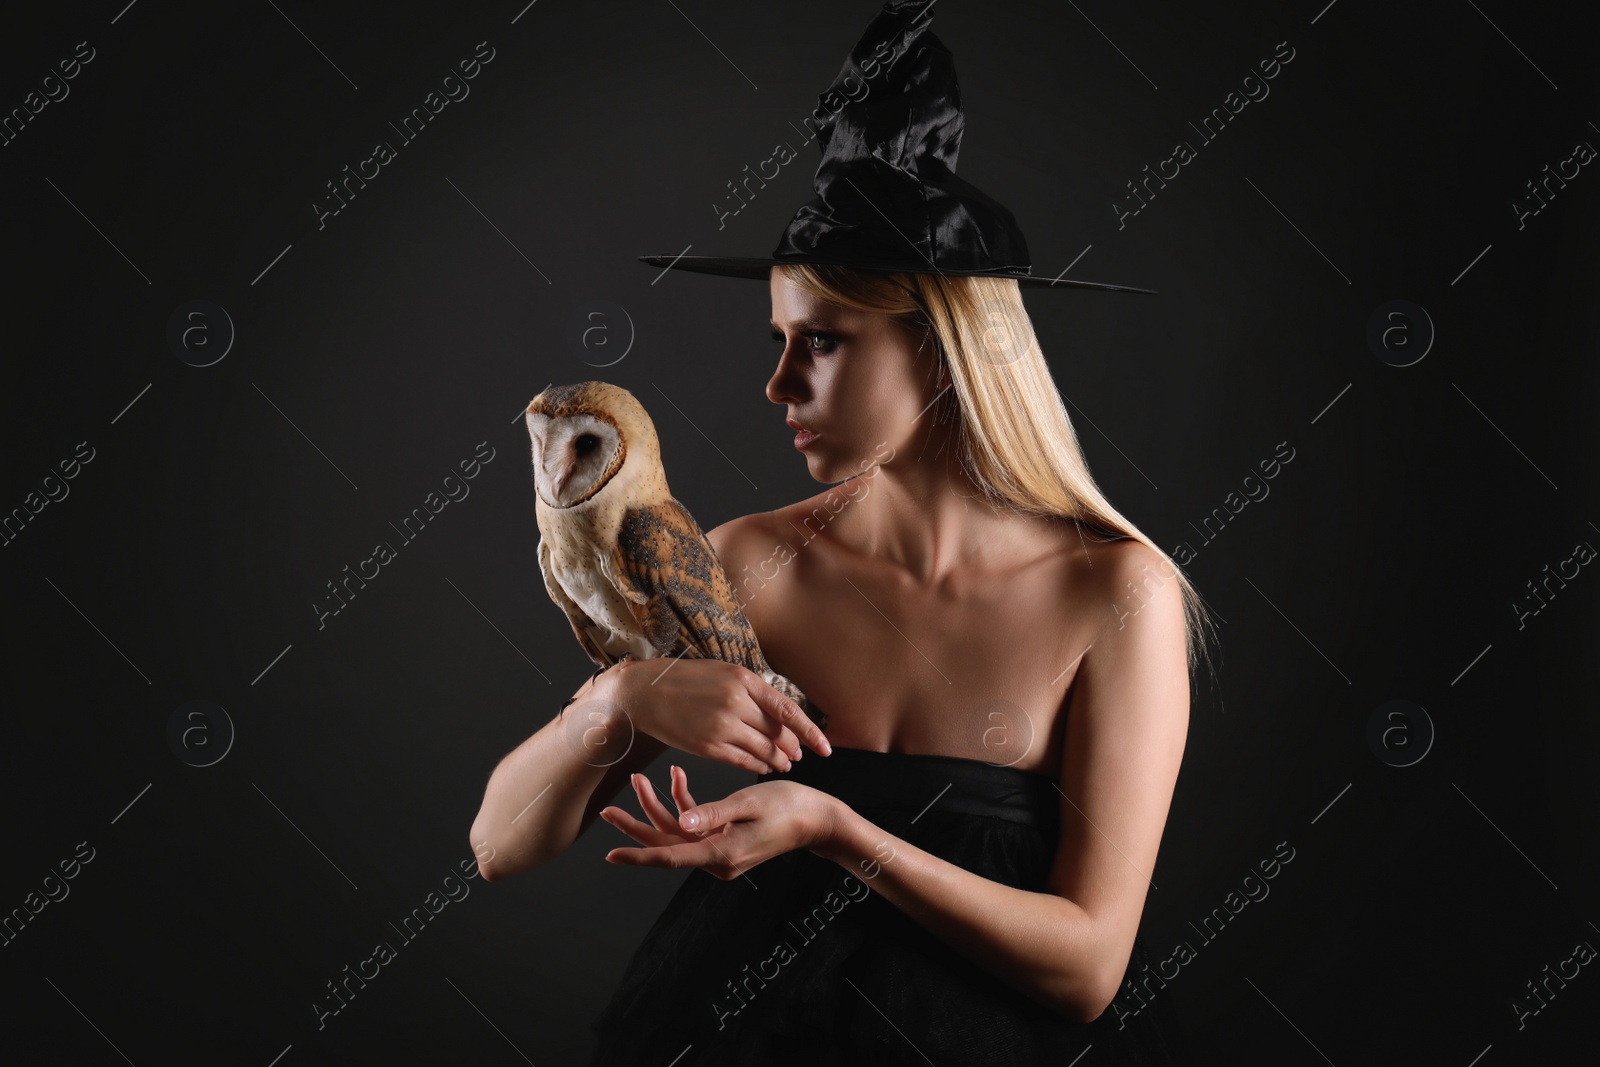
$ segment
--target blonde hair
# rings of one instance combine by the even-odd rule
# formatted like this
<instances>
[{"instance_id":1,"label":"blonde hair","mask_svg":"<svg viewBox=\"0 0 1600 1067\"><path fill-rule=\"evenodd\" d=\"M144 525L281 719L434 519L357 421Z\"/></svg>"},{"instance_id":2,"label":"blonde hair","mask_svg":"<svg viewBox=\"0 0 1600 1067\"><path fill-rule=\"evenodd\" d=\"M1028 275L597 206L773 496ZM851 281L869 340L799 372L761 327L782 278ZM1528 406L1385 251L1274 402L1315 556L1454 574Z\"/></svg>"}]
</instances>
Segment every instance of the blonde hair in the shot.
<instances>
[{"instance_id":1,"label":"blonde hair","mask_svg":"<svg viewBox=\"0 0 1600 1067\"><path fill-rule=\"evenodd\" d=\"M937 341L954 403L942 395L936 406L956 420L960 462L993 506L1025 514L1075 520L1109 539L1136 539L1156 552L1179 584L1184 607L1187 662L1191 672L1202 658L1210 665L1206 629L1215 629L1198 590L1173 560L1110 503L1091 476L1073 425L1041 351L1015 279L914 273L892 274L821 265L785 264L774 267L782 277L812 296L857 311L886 315L916 334L930 329Z\"/></svg>"}]
</instances>

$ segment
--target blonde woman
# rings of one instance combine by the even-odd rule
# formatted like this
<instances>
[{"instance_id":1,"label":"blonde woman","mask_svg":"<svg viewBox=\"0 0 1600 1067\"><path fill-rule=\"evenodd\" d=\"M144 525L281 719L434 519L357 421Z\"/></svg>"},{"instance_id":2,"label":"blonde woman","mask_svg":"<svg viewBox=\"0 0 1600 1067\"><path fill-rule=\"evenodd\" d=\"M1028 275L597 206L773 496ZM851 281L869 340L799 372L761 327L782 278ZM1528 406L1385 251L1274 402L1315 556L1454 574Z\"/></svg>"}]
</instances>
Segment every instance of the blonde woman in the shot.
<instances>
[{"instance_id":1,"label":"blonde woman","mask_svg":"<svg viewBox=\"0 0 1600 1067\"><path fill-rule=\"evenodd\" d=\"M767 281L777 358L765 395L781 409L812 477L830 489L774 511L737 518L709 531L769 662L828 714L827 734L747 669L718 661L624 662L594 676L559 716L496 768L471 835L490 881L549 862L600 817L634 842L607 853L611 863L692 870L640 946L600 1019L597 1064L1070 1063L1092 1045L1091 1063L1187 1063L1158 970L1141 937L1141 918L1186 741L1191 671L1203 656L1204 609L1188 578L1096 488L1022 302L1022 290L1126 288L1034 274L1011 213L953 173L962 117L950 54L927 29L933 3L891 1L870 26L814 114L823 156L813 201L799 209L772 258L644 257L656 266ZM663 790L639 773L669 747L757 772L754 785L702 803L678 765ZM631 782L643 819L609 802ZM627 752L619 761L588 759L599 750Z\"/></svg>"}]
</instances>

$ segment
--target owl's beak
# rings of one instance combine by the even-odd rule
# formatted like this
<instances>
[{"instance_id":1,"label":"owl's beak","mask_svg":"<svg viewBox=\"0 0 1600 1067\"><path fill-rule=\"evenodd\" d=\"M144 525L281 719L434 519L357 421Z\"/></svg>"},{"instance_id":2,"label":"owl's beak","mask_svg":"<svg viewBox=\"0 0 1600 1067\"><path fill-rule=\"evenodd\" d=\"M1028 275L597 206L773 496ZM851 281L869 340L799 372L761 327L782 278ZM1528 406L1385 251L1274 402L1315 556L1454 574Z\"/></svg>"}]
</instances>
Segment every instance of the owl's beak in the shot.
<instances>
[{"instance_id":1,"label":"owl's beak","mask_svg":"<svg viewBox=\"0 0 1600 1067\"><path fill-rule=\"evenodd\" d=\"M565 488L575 472L575 466L571 463L565 463L559 465L551 471L552 477L552 491L557 502L563 498Z\"/></svg>"}]
</instances>

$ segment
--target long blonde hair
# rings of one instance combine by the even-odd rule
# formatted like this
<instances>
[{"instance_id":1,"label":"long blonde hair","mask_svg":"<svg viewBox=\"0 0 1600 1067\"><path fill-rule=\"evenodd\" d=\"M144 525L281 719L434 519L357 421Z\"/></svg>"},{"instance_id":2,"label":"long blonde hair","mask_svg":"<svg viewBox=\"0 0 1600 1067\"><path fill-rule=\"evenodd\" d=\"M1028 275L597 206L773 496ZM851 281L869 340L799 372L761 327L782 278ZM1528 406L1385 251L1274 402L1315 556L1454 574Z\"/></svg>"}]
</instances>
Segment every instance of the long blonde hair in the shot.
<instances>
[{"instance_id":1,"label":"long blonde hair","mask_svg":"<svg viewBox=\"0 0 1600 1067\"><path fill-rule=\"evenodd\" d=\"M1108 539L1134 539L1148 546L1162 558L1167 572L1178 581L1184 606L1187 660L1191 672L1202 658L1210 665L1206 630L1215 630L1199 592L1175 562L1109 502L1092 477L1072 423L1039 346L1015 279L912 273L890 274L823 265L783 264L775 267L782 277L813 297L861 312L887 315L916 334L930 329L937 338L953 401L942 396L934 406L956 420L960 462L993 506L1025 514L1075 520Z\"/></svg>"}]
</instances>

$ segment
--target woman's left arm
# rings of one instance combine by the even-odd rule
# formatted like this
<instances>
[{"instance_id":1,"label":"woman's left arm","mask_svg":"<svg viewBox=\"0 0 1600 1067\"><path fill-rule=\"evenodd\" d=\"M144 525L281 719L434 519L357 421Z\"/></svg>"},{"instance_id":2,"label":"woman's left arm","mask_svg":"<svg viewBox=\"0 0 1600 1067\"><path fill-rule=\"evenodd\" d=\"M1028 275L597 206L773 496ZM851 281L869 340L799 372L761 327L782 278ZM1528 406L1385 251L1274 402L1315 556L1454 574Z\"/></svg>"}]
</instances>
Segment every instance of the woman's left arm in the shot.
<instances>
[{"instance_id":1,"label":"woman's left arm","mask_svg":"<svg viewBox=\"0 0 1600 1067\"><path fill-rule=\"evenodd\" d=\"M607 859L640 865L704 867L728 879L781 852L804 847L854 873L917 922L1011 986L1067 1016L1087 1023L1100 1015L1115 997L1131 953L1186 741L1189 695L1183 608L1177 580L1159 577L1160 557L1138 543L1139 552L1112 553L1107 595L1138 589L1108 606L1107 618L1079 666L1067 715L1060 769L1061 814L1059 842L1045 892L1021 890L982 877L889 834L830 795L792 782L763 782L716 802L695 805L680 770L674 774L673 791L681 815L671 816L643 782L634 782L652 826L610 807L601 816L649 848L612 850Z\"/></svg>"},{"instance_id":2,"label":"woman's left arm","mask_svg":"<svg viewBox=\"0 0 1600 1067\"><path fill-rule=\"evenodd\" d=\"M1105 1011L1117 993L1132 951L1185 744L1189 714L1189 690L1181 590L1174 577L1161 578L1160 558L1140 544L1141 552L1117 553L1110 590L1129 593L1110 606L1110 616L1081 662L1067 716L1060 770L1061 813L1060 839L1045 893L1020 890L986 879L894 837L836 800L831 832L812 850L853 872L917 922L1014 987L1069 1016L1089 1022Z\"/></svg>"}]
</instances>

